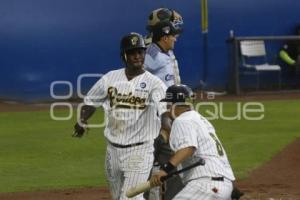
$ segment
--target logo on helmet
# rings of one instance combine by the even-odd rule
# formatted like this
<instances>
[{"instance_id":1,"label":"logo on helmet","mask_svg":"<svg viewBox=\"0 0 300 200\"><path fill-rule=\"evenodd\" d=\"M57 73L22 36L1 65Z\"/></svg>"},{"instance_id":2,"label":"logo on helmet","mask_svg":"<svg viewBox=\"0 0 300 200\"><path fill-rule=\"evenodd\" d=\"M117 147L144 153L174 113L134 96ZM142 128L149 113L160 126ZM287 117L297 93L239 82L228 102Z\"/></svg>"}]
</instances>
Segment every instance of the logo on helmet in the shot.
<instances>
[{"instance_id":1,"label":"logo on helmet","mask_svg":"<svg viewBox=\"0 0 300 200\"><path fill-rule=\"evenodd\" d=\"M164 27L163 26L162 30L165 34L169 34L170 32L170 27L168 26Z\"/></svg>"},{"instance_id":2,"label":"logo on helmet","mask_svg":"<svg viewBox=\"0 0 300 200\"><path fill-rule=\"evenodd\" d=\"M136 46L139 39L136 35L135 38L134 36L131 40L131 42L133 46Z\"/></svg>"}]
</instances>

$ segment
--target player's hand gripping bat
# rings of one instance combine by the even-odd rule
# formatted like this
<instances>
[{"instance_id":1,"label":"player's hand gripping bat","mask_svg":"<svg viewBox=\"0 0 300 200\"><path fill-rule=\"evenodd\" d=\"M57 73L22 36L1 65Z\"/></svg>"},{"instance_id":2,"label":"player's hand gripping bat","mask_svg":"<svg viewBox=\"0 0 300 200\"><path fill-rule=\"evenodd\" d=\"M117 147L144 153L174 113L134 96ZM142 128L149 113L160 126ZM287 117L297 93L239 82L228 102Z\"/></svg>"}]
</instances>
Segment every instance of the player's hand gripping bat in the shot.
<instances>
[{"instance_id":1,"label":"player's hand gripping bat","mask_svg":"<svg viewBox=\"0 0 300 200\"><path fill-rule=\"evenodd\" d=\"M151 186L150 181L146 181L148 182L141 183L127 190L126 195L129 198L131 198L137 195L146 191L150 190L153 186ZM198 161L192 164L191 165L184 168L183 169L172 172L165 176L161 177L161 181L164 181L175 175L179 174L185 171L189 170L193 168L201 165L205 165L205 160L201 158Z\"/></svg>"}]
</instances>

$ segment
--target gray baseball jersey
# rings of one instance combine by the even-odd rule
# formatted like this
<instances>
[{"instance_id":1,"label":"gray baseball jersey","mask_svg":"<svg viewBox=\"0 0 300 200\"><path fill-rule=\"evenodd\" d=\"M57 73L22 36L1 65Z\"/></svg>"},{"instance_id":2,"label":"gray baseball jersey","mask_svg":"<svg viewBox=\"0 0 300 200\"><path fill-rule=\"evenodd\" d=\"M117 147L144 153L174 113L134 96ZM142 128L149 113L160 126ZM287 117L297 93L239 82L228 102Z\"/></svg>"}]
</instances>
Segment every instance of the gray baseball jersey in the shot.
<instances>
[{"instance_id":1,"label":"gray baseball jersey","mask_svg":"<svg viewBox=\"0 0 300 200\"><path fill-rule=\"evenodd\" d=\"M155 43L151 43L148 47L146 51L145 62L145 69L147 70L161 79L166 85L168 87L175 84L180 84L181 80L180 79L179 72L178 63L172 50L170 50L167 52L163 52L160 47L156 44Z\"/></svg>"},{"instance_id":2,"label":"gray baseball jersey","mask_svg":"<svg viewBox=\"0 0 300 200\"><path fill-rule=\"evenodd\" d=\"M180 84L181 83L179 72L178 63L172 50L165 52L155 43L151 43L146 50L145 61L144 63L146 71L147 70L161 79L165 84L168 87L175 84ZM165 186L166 190L164 196L165 199L170 199L174 196L178 189L181 189L182 183L177 176L175 179L165 182ZM149 200L154 200L159 199L160 193L158 188L151 188L149 195ZM166 151L170 148L169 145L164 145L165 150L160 153L166 160L171 154L171 149L170 152ZM154 166L152 173L159 170L159 166ZM160 162L162 161L160 157ZM164 161L167 162L167 160Z\"/></svg>"}]
</instances>

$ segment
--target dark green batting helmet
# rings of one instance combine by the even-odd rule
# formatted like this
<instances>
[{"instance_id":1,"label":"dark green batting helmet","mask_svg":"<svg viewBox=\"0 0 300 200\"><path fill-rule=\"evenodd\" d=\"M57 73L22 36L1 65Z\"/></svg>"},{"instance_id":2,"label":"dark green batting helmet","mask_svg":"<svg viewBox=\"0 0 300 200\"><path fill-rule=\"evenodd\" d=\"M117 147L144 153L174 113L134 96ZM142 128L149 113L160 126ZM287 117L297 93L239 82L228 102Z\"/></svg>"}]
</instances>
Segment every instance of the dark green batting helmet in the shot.
<instances>
[{"instance_id":1,"label":"dark green batting helmet","mask_svg":"<svg viewBox=\"0 0 300 200\"><path fill-rule=\"evenodd\" d=\"M194 94L191 88L190 88L186 85L181 84L178 84L170 86L168 89L167 89L165 98L160 101L164 102L177 103L179 102L180 103L190 102L189 101L195 98Z\"/></svg>"},{"instance_id":2,"label":"dark green batting helmet","mask_svg":"<svg viewBox=\"0 0 300 200\"><path fill-rule=\"evenodd\" d=\"M134 49L146 49L146 46L143 38L140 34L136 33L131 33L129 34L124 36L121 41L120 48L121 53L122 57L127 51Z\"/></svg>"}]
</instances>

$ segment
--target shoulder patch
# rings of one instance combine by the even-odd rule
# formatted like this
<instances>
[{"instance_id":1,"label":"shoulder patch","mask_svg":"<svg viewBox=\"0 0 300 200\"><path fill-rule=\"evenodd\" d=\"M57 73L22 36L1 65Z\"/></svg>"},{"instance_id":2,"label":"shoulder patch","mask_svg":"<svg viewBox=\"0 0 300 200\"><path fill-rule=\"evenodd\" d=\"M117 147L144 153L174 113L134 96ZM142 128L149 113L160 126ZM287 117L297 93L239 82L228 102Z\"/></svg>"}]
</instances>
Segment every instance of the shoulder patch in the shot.
<instances>
[{"instance_id":1,"label":"shoulder patch","mask_svg":"<svg viewBox=\"0 0 300 200\"><path fill-rule=\"evenodd\" d=\"M150 55L153 59L155 58L160 51L160 49L154 44L150 44L146 51L146 54Z\"/></svg>"},{"instance_id":2,"label":"shoulder patch","mask_svg":"<svg viewBox=\"0 0 300 200\"><path fill-rule=\"evenodd\" d=\"M166 74L165 77L165 81L169 81L174 80L174 75L170 74Z\"/></svg>"}]
</instances>

